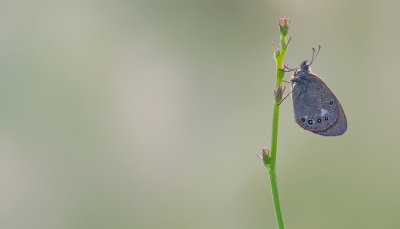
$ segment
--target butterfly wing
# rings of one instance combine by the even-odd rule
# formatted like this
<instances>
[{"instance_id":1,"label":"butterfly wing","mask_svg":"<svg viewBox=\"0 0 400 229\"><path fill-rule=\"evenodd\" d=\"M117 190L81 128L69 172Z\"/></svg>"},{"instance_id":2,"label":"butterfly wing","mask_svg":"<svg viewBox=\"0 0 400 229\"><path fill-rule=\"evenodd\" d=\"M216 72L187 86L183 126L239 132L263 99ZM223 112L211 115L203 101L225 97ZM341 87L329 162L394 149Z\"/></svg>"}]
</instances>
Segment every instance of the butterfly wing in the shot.
<instances>
[{"instance_id":1,"label":"butterfly wing","mask_svg":"<svg viewBox=\"0 0 400 229\"><path fill-rule=\"evenodd\" d=\"M308 76L297 79L292 85L292 96L295 119L299 126L314 133L327 136L336 136L344 133L347 127L347 122L342 108L339 102L335 96L322 80L317 76L313 74L309 74Z\"/></svg>"}]
</instances>

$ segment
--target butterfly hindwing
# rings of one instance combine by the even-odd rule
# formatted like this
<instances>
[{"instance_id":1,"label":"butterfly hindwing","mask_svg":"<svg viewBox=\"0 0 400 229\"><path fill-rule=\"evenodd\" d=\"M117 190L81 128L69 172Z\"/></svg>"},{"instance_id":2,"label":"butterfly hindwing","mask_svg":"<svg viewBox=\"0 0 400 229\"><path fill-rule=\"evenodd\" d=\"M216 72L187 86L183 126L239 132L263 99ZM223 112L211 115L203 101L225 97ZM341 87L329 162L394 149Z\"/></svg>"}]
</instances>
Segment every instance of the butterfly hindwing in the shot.
<instances>
[{"instance_id":1,"label":"butterfly hindwing","mask_svg":"<svg viewBox=\"0 0 400 229\"><path fill-rule=\"evenodd\" d=\"M321 135L330 135L330 132L323 132L333 127L338 121L340 111L345 115L338 100L332 92L320 78L313 74L310 74L297 81L297 83L292 83L292 96L295 119L299 126L305 129Z\"/></svg>"}]
</instances>

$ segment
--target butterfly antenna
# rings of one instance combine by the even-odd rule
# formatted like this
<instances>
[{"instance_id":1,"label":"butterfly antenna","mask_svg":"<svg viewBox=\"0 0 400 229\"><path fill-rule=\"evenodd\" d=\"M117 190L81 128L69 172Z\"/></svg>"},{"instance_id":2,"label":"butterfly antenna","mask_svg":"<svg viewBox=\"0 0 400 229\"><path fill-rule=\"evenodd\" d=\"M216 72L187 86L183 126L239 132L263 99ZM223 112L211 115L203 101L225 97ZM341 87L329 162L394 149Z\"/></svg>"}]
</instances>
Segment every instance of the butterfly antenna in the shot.
<instances>
[{"instance_id":1,"label":"butterfly antenna","mask_svg":"<svg viewBox=\"0 0 400 229\"><path fill-rule=\"evenodd\" d=\"M314 61L318 55L321 48L320 44L317 52L315 55L315 48L312 48L313 52L311 60L309 65L307 66L311 66L311 65Z\"/></svg>"}]
</instances>

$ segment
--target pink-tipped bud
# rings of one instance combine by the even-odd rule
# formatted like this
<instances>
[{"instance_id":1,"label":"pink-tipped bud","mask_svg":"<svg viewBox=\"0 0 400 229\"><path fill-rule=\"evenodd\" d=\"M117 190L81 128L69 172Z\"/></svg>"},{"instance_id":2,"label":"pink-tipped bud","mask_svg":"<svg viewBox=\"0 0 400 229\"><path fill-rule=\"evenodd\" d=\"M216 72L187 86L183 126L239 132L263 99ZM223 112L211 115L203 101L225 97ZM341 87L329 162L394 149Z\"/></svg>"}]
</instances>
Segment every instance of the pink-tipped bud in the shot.
<instances>
[{"instance_id":1,"label":"pink-tipped bud","mask_svg":"<svg viewBox=\"0 0 400 229\"><path fill-rule=\"evenodd\" d=\"M279 18L279 24L281 35L285 36L289 33L288 32L290 21L290 19L285 18L281 18L280 20Z\"/></svg>"},{"instance_id":2,"label":"pink-tipped bud","mask_svg":"<svg viewBox=\"0 0 400 229\"><path fill-rule=\"evenodd\" d=\"M277 90L274 90L276 104L277 103L279 104L281 102L283 95L284 90L285 92L286 87L284 84L282 87L282 85L278 87Z\"/></svg>"},{"instance_id":3,"label":"pink-tipped bud","mask_svg":"<svg viewBox=\"0 0 400 229\"><path fill-rule=\"evenodd\" d=\"M267 147L266 147L262 148L262 150L263 155L266 154L264 155L269 155L269 148Z\"/></svg>"},{"instance_id":4,"label":"pink-tipped bud","mask_svg":"<svg viewBox=\"0 0 400 229\"><path fill-rule=\"evenodd\" d=\"M263 149L262 147L262 158L259 159L261 159L266 163L270 162L269 161L270 156L269 153L270 152L268 147L264 147Z\"/></svg>"},{"instance_id":5,"label":"pink-tipped bud","mask_svg":"<svg viewBox=\"0 0 400 229\"><path fill-rule=\"evenodd\" d=\"M274 50L274 54L275 58L278 58L280 54L280 49L276 47L273 41L272 40L272 45Z\"/></svg>"},{"instance_id":6,"label":"pink-tipped bud","mask_svg":"<svg viewBox=\"0 0 400 229\"><path fill-rule=\"evenodd\" d=\"M275 53L275 58L278 58L280 55L280 49L278 48L276 49L274 55Z\"/></svg>"},{"instance_id":7,"label":"pink-tipped bud","mask_svg":"<svg viewBox=\"0 0 400 229\"><path fill-rule=\"evenodd\" d=\"M284 41L282 45L282 49L286 51L287 47L290 42L292 38L290 35L289 39Z\"/></svg>"}]
</instances>

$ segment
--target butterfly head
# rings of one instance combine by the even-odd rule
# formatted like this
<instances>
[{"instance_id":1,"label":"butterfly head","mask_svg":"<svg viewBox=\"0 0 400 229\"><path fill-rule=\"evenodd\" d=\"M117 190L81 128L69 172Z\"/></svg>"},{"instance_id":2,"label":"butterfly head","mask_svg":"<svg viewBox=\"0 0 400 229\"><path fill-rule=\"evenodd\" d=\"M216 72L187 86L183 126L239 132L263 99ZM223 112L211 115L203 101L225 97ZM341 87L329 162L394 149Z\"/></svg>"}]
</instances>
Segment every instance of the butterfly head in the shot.
<instances>
[{"instance_id":1,"label":"butterfly head","mask_svg":"<svg viewBox=\"0 0 400 229\"><path fill-rule=\"evenodd\" d=\"M308 65L308 60L306 60L302 61L300 65L300 69L298 69L294 72L294 76L297 77L303 77L309 74L311 70L310 66L314 61L318 54L320 50L321 46L319 46L318 50L315 54L315 50L313 47L313 54L310 62Z\"/></svg>"},{"instance_id":2,"label":"butterfly head","mask_svg":"<svg viewBox=\"0 0 400 229\"><path fill-rule=\"evenodd\" d=\"M310 65L307 64L308 60L305 60L301 62L300 67L300 71L308 71L310 69Z\"/></svg>"},{"instance_id":3,"label":"butterfly head","mask_svg":"<svg viewBox=\"0 0 400 229\"><path fill-rule=\"evenodd\" d=\"M294 73L294 77L303 77L309 74L310 72L310 65L306 63L309 61L306 60L302 62L301 61L300 68L301 69L296 70Z\"/></svg>"}]
</instances>

